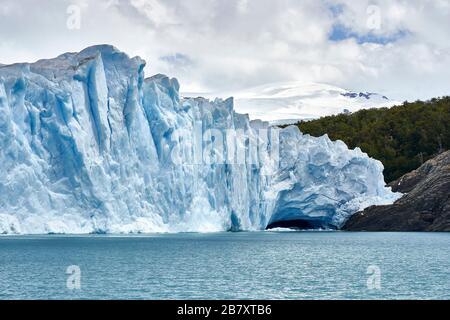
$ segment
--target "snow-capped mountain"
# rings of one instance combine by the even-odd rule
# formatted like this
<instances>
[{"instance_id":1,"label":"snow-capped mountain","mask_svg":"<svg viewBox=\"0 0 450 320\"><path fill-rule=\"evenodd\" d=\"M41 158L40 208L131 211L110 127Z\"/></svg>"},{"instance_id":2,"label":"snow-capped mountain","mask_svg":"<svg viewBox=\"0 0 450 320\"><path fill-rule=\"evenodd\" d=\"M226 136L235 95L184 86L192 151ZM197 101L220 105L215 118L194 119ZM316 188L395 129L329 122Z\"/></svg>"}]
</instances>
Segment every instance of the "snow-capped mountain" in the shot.
<instances>
[{"instance_id":1,"label":"snow-capped mountain","mask_svg":"<svg viewBox=\"0 0 450 320\"><path fill-rule=\"evenodd\" d=\"M316 83L287 82L283 83L277 83L251 88L243 91L222 93L222 96L233 96L235 100L235 108L238 113L249 114L251 119L260 119L264 121L268 121L274 124L288 124L297 122L299 120L306 120L318 118L323 116L334 115L349 112L354 112L362 109L386 107L390 107L399 103L379 94L366 92L353 92L331 85ZM218 94L208 94L207 96L212 98ZM187 92L185 96L191 96Z\"/></svg>"},{"instance_id":2,"label":"snow-capped mountain","mask_svg":"<svg viewBox=\"0 0 450 320\"><path fill-rule=\"evenodd\" d=\"M144 78L145 61L137 57L131 58L109 45L89 47L78 53L67 53L53 59L0 67L0 233L103 233L256 230L264 229L270 224L282 221L301 220L311 227L338 227L353 213L370 205L391 203L399 197L385 187L382 164L358 149L351 150L341 141L333 142L326 136L316 138L302 134L295 125L281 130L261 121L250 121L248 116L235 113L232 99L210 101L203 98L179 99L179 81L162 75Z\"/></svg>"}]
</instances>

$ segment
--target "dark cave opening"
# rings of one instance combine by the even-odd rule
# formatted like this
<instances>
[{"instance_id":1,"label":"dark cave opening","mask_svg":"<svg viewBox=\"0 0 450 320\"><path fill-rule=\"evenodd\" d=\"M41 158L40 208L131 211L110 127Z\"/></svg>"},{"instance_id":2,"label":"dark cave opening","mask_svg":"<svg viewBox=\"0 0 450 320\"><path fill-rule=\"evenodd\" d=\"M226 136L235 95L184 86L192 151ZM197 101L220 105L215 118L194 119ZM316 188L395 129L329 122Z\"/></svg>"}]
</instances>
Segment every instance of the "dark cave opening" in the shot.
<instances>
[{"instance_id":1,"label":"dark cave opening","mask_svg":"<svg viewBox=\"0 0 450 320\"><path fill-rule=\"evenodd\" d=\"M336 227L323 222L324 221L315 220L299 219L294 220L290 220L278 221L270 223L266 228L266 230L277 228L288 228L296 230L306 230L325 229L336 230Z\"/></svg>"}]
</instances>

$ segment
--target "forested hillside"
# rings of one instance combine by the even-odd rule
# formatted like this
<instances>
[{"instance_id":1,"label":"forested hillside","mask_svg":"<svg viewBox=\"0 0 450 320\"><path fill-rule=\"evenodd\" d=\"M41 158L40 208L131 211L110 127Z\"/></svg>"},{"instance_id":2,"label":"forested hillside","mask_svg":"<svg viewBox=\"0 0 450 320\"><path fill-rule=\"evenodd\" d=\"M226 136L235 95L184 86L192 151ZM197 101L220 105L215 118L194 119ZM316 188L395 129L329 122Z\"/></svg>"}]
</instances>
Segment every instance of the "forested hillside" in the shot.
<instances>
[{"instance_id":1,"label":"forested hillside","mask_svg":"<svg viewBox=\"0 0 450 320\"><path fill-rule=\"evenodd\" d=\"M450 96L425 101L407 102L400 106L389 108L362 110L352 114L343 114L297 123L302 132L317 136L328 134L332 140L342 140L351 148L359 147L372 157L382 161L385 167L385 177L387 182L393 181L406 173L419 167L424 162L437 154L450 149Z\"/></svg>"}]
</instances>

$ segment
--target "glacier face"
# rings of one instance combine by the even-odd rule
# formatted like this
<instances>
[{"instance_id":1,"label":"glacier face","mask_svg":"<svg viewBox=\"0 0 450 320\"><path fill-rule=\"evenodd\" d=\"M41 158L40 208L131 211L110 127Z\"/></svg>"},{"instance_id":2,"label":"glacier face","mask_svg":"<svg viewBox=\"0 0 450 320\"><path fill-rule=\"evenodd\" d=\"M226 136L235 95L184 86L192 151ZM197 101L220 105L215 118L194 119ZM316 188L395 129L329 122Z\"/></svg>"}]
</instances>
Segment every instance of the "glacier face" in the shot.
<instances>
[{"instance_id":1,"label":"glacier face","mask_svg":"<svg viewBox=\"0 0 450 320\"><path fill-rule=\"evenodd\" d=\"M130 58L110 45L89 47L78 53L66 53L54 59L42 60L32 64L0 66L0 233L100 233L221 231L226 230L261 230L274 223L293 220L311 221L317 227L339 227L353 213L370 205L391 203L400 196L384 186L381 162L371 159L358 149L349 150L343 142L332 142L325 136L316 138L303 134L294 126L280 130L260 121L250 121L248 117L234 112L232 99L211 101L203 98L180 99L178 81L159 74L146 79L143 70L146 63L138 57Z\"/></svg>"}]
</instances>

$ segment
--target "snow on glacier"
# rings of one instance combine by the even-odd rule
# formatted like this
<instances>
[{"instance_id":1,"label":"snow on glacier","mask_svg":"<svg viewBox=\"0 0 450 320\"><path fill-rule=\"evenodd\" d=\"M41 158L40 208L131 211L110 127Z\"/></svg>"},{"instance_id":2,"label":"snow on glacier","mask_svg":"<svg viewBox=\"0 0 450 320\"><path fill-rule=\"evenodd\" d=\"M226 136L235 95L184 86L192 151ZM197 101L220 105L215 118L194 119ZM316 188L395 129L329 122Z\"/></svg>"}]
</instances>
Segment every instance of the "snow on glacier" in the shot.
<instances>
[{"instance_id":1,"label":"snow on glacier","mask_svg":"<svg viewBox=\"0 0 450 320\"><path fill-rule=\"evenodd\" d=\"M203 98L180 98L178 81L162 75L144 78L145 61L137 57L131 58L111 46L103 45L88 48L78 53L66 53L54 59L4 66L0 68L0 233L116 233L159 232L210 232L228 230L261 230L275 222L302 219L323 227L339 227L353 213L370 205L391 203L400 196L385 186L380 162L370 158L358 149L349 150L343 142L333 142L326 136L316 138L303 134L294 126L280 130L260 121L250 121L248 116L234 113L232 99L211 101ZM265 146L261 141L260 131L266 134ZM244 156L237 161L240 155L235 151L244 149ZM277 157L272 154L275 145Z\"/></svg>"},{"instance_id":2,"label":"snow on glacier","mask_svg":"<svg viewBox=\"0 0 450 320\"><path fill-rule=\"evenodd\" d=\"M301 120L310 120L319 118L325 116L340 114L344 112L355 112L359 110L374 108L391 107L401 102L393 100L379 94L366 92L353 92L332 85L320 83L311 83L299 81L291 82L278 82L250 88L239 91L227 92L226 95L233 96L235 101L235 110L240 113L249 114L250 119L260 119L276 125L285 124L294 124ZM217 93L203 93L202 96L211 97L215 97ZM196 94L185 92L183 96L191 96Z\"/></svg>"}]
</instances>

